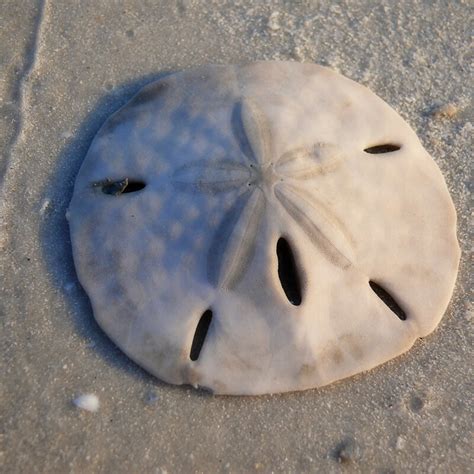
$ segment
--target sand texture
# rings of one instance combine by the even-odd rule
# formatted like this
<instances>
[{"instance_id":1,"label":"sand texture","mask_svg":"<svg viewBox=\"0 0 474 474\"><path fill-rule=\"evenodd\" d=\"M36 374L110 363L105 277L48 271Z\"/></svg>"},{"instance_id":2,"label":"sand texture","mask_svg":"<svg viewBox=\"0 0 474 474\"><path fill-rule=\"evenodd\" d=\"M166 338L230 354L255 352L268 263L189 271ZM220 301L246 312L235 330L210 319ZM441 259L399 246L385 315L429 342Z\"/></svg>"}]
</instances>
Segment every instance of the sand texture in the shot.
<instances>
[{"instance_id":1,"label":"sand texture","mask_svg":"<svg viewBox=\"0 0 474 474\"><path fill-rule=\"evenodd\" d=\"M469 18L474 12L468 1L320 1L195 1L63 2L6 0L0 10L0 149L0 310L1 314L0 351L0 473L53 473L322 472L430 472L463 473L472 470L473 383L472 278L472 139L473 129L471 53L469 49ZM442 172L457 211L461 262L454 295L436 332L418 341L409 352L377 368L320 389L271 396L249 397L212 396L204 391L164 384L138 367L113 344L94 321L90 304L75 275L66 215L77 173L91 142L101 125L145 84L173 72L205 64L234 64L257 60L290 60L323 64L373 90L408 122Z\"/></svg>"}]
</instances>

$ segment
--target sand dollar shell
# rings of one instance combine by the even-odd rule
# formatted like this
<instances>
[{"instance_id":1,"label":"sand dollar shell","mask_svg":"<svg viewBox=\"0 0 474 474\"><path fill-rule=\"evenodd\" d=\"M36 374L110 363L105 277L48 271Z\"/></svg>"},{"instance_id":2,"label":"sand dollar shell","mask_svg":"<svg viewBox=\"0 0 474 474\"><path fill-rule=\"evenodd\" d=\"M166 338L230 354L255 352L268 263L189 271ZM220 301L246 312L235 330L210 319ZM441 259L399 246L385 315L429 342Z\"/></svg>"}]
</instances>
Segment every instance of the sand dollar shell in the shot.
<instances>
[{"instance_id":1,"label":"sand dollar shell","mask_svg":"<svg viewBox=\"0 0 474 474\"><path fill-rule=\"evenodd\" d=\"M283 62L261 62L238 66L209 66L174 74L146 87L107 121L94 139L77 179L68 215L77 275L91 300L95 318L110 337L135 361L166 382L204 386L217 393L252 394L298 390L320 386L371 368L406 351L418 337L428 335L440 321L451 296L459 262L455 210L440 172L411 129L391 108L369 90L325 68L314 65Z\"/></svg>"}]
</instances>

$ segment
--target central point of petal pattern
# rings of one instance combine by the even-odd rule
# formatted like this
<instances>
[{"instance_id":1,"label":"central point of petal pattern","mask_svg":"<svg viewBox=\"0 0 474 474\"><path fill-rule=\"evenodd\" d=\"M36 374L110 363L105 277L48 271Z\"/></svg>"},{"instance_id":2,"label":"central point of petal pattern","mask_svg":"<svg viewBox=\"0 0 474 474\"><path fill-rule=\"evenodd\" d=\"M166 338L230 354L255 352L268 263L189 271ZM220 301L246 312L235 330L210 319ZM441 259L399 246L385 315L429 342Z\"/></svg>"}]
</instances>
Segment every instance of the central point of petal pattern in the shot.
<instances>
[{"instance_id":1,"label":"central point of petal pattern","mask_svg":"<svg viewBox=\"0 0 474 474\"><path fill-rule=\"evenodd\" d=\"M274 166L273 168L273 163L269 163L268 165L264 165L262 169L262 181L263 187L266 192L270 192L272 189L274 184L283 180L279 177L275 171Z\"/></svg>"},{"instance_id":2,"label":"central point of petal pattern","mask_svg":"<svg viewBox=\"0 0 474 474\"><path fill-rule=\"evenodd\" d=\"M261 166L256 166L252 165L249 170L250 172L250 179L247 186L256 186L260 188L264 193L268 197L272 191L275 183L283 181L283 178L276 173L273 163L268 163Z\"/></svg>"}]
</instances>

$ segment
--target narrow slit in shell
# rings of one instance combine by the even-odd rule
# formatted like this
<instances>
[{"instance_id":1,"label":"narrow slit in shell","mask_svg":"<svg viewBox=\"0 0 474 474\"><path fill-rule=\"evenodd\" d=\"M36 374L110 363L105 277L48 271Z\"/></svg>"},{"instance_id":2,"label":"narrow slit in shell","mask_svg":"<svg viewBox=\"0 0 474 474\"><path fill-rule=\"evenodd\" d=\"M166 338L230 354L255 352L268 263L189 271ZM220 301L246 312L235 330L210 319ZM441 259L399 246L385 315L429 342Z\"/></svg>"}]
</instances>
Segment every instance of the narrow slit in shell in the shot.
<instances>
[{"instance_id":1,"label":"narrow slit in shell","mask_svg":"<svg viewBox=\"0 0 474 474\"><path fill-rule=\"evenodd\" d=\"M198 360L208 332L212 319L213 315L212 310L208 309L202 315L197 325L193 339L190 352L190 360L194 361Z\"/></svg>"},{"instance_id":2,"label":"narrow slit in shell","mask_svg":"<svg viewBox=\"0 0 474 474\"><path fill-rule=\"evenodd\" d=\"M401 147L398 145L387 143L389 144L383 144L369 147L365 149L364 148L364 152L371 154L382 154L389 153L400 150Z\"/></svg>"},{"instance_id":3,"label":"narrow slit in shell","mask_svg":"<svg viewBox=\"0 0 474 474\"><path fill-rule=\"evenodd\" d=\"M400 306L392 295L388 291L378 284L370 280L369 284L371 288L374 292L383 302L399 319L403 321L407 319L407 316L405 312Z\"/></svg>"},{"instance_id":4,"label":"narrow slit in shell","mask_svg":"<svg viewBox=\"0 0 474 474\"><path fill-rule=\"evenodd\" d=\"M289 243L285 238L281 237L277 243L278 273L281 285L290 303L296 306L300 305L302 301L301 281L293 252Z\"/></svg>"}]
</instances>

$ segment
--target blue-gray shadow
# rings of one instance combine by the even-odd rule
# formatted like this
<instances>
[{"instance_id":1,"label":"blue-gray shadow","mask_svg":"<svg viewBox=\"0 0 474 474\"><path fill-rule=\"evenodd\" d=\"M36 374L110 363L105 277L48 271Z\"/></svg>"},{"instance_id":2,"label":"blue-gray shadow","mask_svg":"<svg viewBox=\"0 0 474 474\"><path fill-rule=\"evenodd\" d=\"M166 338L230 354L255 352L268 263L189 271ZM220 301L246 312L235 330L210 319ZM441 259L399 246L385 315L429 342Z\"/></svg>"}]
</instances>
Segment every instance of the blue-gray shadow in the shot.
<instances>
[{"instance_id":1,"label":"blue-gray shadow","mask_svg":"<svg viewBox=\"0 0 474 474\"><path fill-rule=\"evenodd\" d=\"M125 104L145 85L151 82L168 76L172 72L163 72L145 76L137 80L123 84L103 96L89 113L73 138L64 148L56 162L56 166L44 191L43 199L49 199L50 205L42 220L40 228L40 237L43 254L53 285L61 290L67 303L77 331L107 363L126 371L134 377L160 386L165 384L153 377L126 356L106 335L95 321L89 299L79 282L75 270L68 224L66 214L73 192L75 178L86 155L92 140L109 116Z\"/></svg>"}]
</instances>

